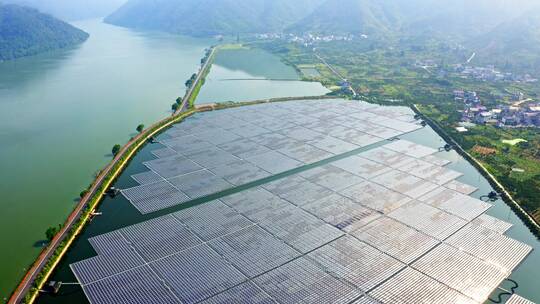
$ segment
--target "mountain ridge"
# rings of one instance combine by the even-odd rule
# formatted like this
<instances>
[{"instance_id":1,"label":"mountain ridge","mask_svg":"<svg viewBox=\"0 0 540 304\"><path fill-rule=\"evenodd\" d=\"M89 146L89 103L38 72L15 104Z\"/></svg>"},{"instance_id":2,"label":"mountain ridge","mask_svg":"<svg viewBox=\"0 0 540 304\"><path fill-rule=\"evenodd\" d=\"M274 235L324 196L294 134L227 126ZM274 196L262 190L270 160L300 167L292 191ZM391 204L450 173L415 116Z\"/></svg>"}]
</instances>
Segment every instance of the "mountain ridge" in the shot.
<instances>
[{"instance_id":1,"label":"mountain ridge","mask_svg":"<svg viewBox=\"0 0 540 304\"><path fill-rule=\"evenodd\" d=\"M49 15L42 13L35 9L12 4L0 4L0 61L4 61L37 54L71 46L85 41L89 36L87 33Z\"/></svg>"}]
</instances>

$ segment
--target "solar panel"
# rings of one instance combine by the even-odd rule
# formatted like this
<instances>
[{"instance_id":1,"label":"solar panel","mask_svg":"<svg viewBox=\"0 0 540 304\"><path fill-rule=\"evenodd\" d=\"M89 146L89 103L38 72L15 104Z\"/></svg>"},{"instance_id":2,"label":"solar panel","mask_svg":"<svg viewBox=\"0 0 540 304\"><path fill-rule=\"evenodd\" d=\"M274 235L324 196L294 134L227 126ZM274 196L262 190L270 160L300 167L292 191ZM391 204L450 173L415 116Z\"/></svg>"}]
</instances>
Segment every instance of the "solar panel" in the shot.
<instances>
[{"instance_id":1,"label":"solar panel","mask_svg":"<svg viewBox=\"0 0 540 304\"><path fill-rule=\"evenodd\" d=\"M463 175L462 173L458 172L442 167L434 165L428 162L417 159L398 168L400 170L406 172L415 176L429 181L435 183L439 185L443 185Z\"/></svg>"},{"instance_id":2,"label":"solar panel","mask_svg":"<svg viewBox=\"0 0 540 304\"><path fill-rule=\"evenodd\" d=\"M309 181L330 189L334 191L338 191L360 183L365 180L353 174L332 165L325 165L301 173L300 175L305 178Z\"/></svg>"},{"instance_id":3,"label":"solar panel","mask_svg":"<svg viewBox=\"0 0 540 304\"><path fill-rule=\"evenodd\" d=\"M82 287L88 297L90 303L97 304L174 304L179 303L178 298L173 294L169 288L164 285L162 281L152 270L149 266L142 266L119 274Z\"/></svg>"},{"instance_id":4,"label":"solar panel","mask_svg":"<svg viewBox=\"0 0 540 304\"><path fill-rule=\"evenodd\" d=\"M379 125L375 123L363 120L356 120L354 121L346 122L342 122L342 124L348 127L353 128L360 131L379 138L384 139L388 139L396 137L402 134L402 132L386 127ZM379 119L379 116L376 116L376 119Z\"/></svg>"},{"instance_id":5,"label":"solar panel","mask_svg":"<svg viewBox=\"0 0 540 304\"><path fill-rule=\"evenodd\" d=\"M421 256L440 243L435 239L429 236L390 218L382 217L378 219L352 233L357 238L403 262L407 264L413 261Z\"/></svg>"},{"instance_id":6,"label":"solar panel","mask_svg":"<svg viewBox=\"0 0 540 304\"><path fill-rule=\"evenodd\" d=\"M470 221L479 216L492 207L492 205L482 201L460 193L452 190L441 187L421 197L419 200L449 213L457 216L468 221Z\"/></svg>"},{"instance_id":7,"label":"solar panel","mask_svg":"<svg viewBox=\"0 0 540 304\"><path fill-rule=\"evenodd\" d=\"M459 248L491 264L498 266L504 271L511 271L519 265L528 255L533 250L530 246L513 239L507 237L487 228L477 225L469 224L447 240L446 242L454 247Z\"/></svg>"},{"instance_id":8,"label":"solar panel","mask_svg":"<svg viewBox=\"0 0 540 304\"><path fill-rule=\"evenodd\" d=\"M128 270L145 264L145 261L140 256L140 255L130 248L130 249L116 251L105 255L100 255L71 264L70 266L77 279L83 286L91 283Z\"/></svg>"},{"instance_id":9,"label":"solar panel","mask_svg":"<svg viewBox=\"0 0 540 304\"><path fill-rule=\"evenodd\" d=\"M429 155L422 158L421 159L428 162L441 167L445 166L451 163L449 160L438 157L434 155Z\"/></svg>"},{"instance_id":10,"label":"solar panel","mask_svg":"<svg viewBox=\"0 0 540 304\"><path fill-rule=\"evenodd\" d=\"M330 189L324 187L311 182L297 175L294 175L269 183L262 185L265 189L294 204L301 206L325 197L333 193Z\"/></svg>"},{"instance_id":11,"label":"solar panel","mask_svg":"<svg viewBox=\"0 0 540 304\"><path fill-rule=\"evenodd\" d=\"M164 181L151 184L143 185L123 190L121 192L142 214L146 214L169 207L174 206L189 201L189 197L171 185L170 183Z\"/></svg>"},{"instance_id":12,"label":"solar panel","mask_svg":"<svg viewBox=\"0 0 540 304\"><path fill-rule=\"evenodd\" d=\"M380 142L382 138L368 134L358 130L354 129L346 129L342 131L340 130L331 131L330 135L342 140L356 145L360 147L364 147Z\"/></svg>"},{"instance_id":13,"label":"solar panel","mask_svg":"<svg viewBox=\"0 0 540 304\"><path fill-rule=\"evenodd\" d=\"M182 129L182 125L178 124L180 125L175 125L169 129L165 131L165 133L164 134L168 136L170 138L182 137L183 136L189 135L189 131L188 133L187 131Z\"/></svg>"},{"instance_id":14,"label":"solar panel","mask_svg":"<svg viewBox=\"0 0 540 304\"><path fill-rule=\"evenodd\" d=\"M259 224L263 228L293 247L303 253L308 252L329 242L341 236L343 233L339 230L329 225L312 215L298 208L291 206L292 207L279 209L274 215L270 216L264 221Z\"/></svg>"},{"instance_id":15,"label":"solar panel","mask_svg":"<svg viewBox=\"0 0 540 304\"><path fill-rule=\"evenodd\" d=\"M171 157L158 159L146 162L145 161L144 165L161 176L165 178L170 178L176 176L185 174L196 171L203 168L199 165L181 155Z\"/></svg>"},{"instance_id":16,"label":"solar panel","mask_svg":"<svg viewBox=\"0 0 540 304\"><path fill-rule=\"evenodd\" d=\"M152 171L146 171L148 172L144 172L137 174L131 176L135 181L141 185L154 183L156 182L163 181L163 178L156 173Z\"/></svg>"},{"instance_id":17,"label":"solar panel","mask_svg":"<svg viewBox=\"0 0 540 304\"><path fill-rule=\"evenodd\" d=\"M264 146L245 138L220 145L218 147L242 159L251 157L268 152L271 150Z\"/></svg>"},{"instance_id":18,"label":"solar panel","mask_svg":"<svg viewBox=\"0 0 540 304\"><path fill-rule=\"evenodd\" d=\"M160 277L164 278L165 282L173 289L175 293L182 302L187 304L196 303L220 293L245 281L246 277L239 271L221 257L207 245L203 244L179 253L151 263L151 265Z\"/></svg>"},{"instance_id":19,"label":"solar panel","mask_svg":"<svg viewBox=\"0 0 540 304\"><path fill-rule=\"evenodd\" d=\"M229 304L234 303L257 304L273 304L277 302L272 299L269 295L252 282L247 282L240 285L230 289L211 298L200 303L203 304Z\"/></svg>"},{"instance_id":20,"label":"solar panel","mask_svg":"<svg viewBox=\"0 0 540 304\"><path fill-rule=\"evenodd\" d=\"M413 198L417 198L425 194L430 192L438 187L438 185L411 175L405 172L394 170L376 177L373 180L373 182Z\"/></svg>"},{"instance_id":21,"label":"solar panel","mask_svg":"<svg viewBox=\"0 0 540 304\"><path fill-rule=\"evenodd\" d=\"M352 151L356 149L360 148L360 146L338 139L334 137L329 136L325 136L325 137L318 139L310 141L308 143L318 148L331 153L337 155Z\"/></svg>"},{"instance_id":22,"label":"solar panel","mask_svg":"<svg viewBox=\"0 0 540 304\"><path fill-rule=\"evenodd\" d=\"M307 144L302 143L295 146L290 146L276 150L279 152L289 157L304 163L309 164L314 163L334 156L330 153Z\"/></svg>"},{"instance_id":23,"label":"solar panel","mask_svg":"<svg viewBox=\"0 0 540 304\"><path fill-rule=\"evenodd\" d=\"M194 162L203 167L208 168L214 167L220 165L234 162L240 159L231 154L219 148L215 147L210 148L205 148L204 150L200 150L189 153L185 155Z\"/></svg>"},{"instance_id":24,"label":"solar panel","mask_svg":"<svg viewBox=\"0 0 540 304\"><path fill-rule=\"evenodd\" d=\"M257 136L249 138L258 144L262 145L274 150L280 149L289 146L296 146L301 142L296 140L279 133L268 133Z\"/></svg>"},{"instance_id":25,"label":"solar panel","mask_svg":"<svg viewBox=\"0 0 540 304\"><path fill-rule=\"evenodd\" d=\"M414 143L409 141L403 140L399 140L384 146L385 148L401 153L405 154L412 157L419 158L425 157L436 153L438 150L431 148Z\"/></svg>"},{"instance_id":26,"label":"solar panel","mask_svg":"<svg viewBox=\"0 0 540 304\"><path fill-rule=\"evenodd\" d=\"M304 164L302 162L295 160L280 153L275 151L272 151L249 158L246 158L246 160L255 165L270 173L276 174L291 170L298 167L302 166Z\"/></svg>"},{"instance_id":27,"label":"solar panel","mask_svg":"<svg viewBox=\"0 0 540 304\"><path fill-rule=\"evenodd\" d=\"M320 133L314 131L300 126L296 126L286 129L280 130L279 133L294 139L305 143L306 142L321 139L325 136L324 135Z\"/></svg>"},{"instance_id":28,"label":"solar panel","mask_svg":"<svg viewBox=\"0 0 540 304\"><path fill-rule=\"evenodd\" d=\"M153 261L183 250L196 246L202 242L198 237L191 232L177 219L170 215L157 218L124 228L121 230L126 239L130 242L145 259L147 261Z\"/></svg>"},{"instance_id":29,"label":"solar panel","mask_svg":"<svg viewBox=\"0 0 540 304\"><path fill-rule=\"evenodd\" d=\"M461 193L466 195L470 195L478 190L477 188L463 183L456 180L454 180L444 185L447 188Z\"/></svg>"},{"instance_id":30,"label":"solar panel","mask_svg":"<svg viewBox=\"0 0 540 304\"><path fill-rule=\"evenodd\" d=\"M167 147L159 149L157 149L152 151L151 153L158 158L164 158L173 156L177 155L177 152Z\"/></svg>"},{"instance_id":31,"label":"solar panel","mask_svg":"<svg viewBox=\"0 0 540 304\"><path fill-rule=\"evenodd\" d=\"M411 201L409 197L376 184L367 181L339 191L340 194L351 199L355 202L385 214L390 212Z\"/></svg>"},{"instance_id":32,"label":"solar panel","mask_svg":"<svg viewBox=\"0 0 540 304\"><path fill-rule=\"evenodd\" d=\"M193 135L189 135L182 137L174 138L166 140L162 140L161 143L167 146L175 151L180 154L189 153L199 150L212 147L213 145L210 143L202 140Z\"/></svg>"},{"instance_id":33,"label":"solar panel","mask_svg":"<svg viewBox=\"0 0 540 304\"><path fill-rule=\"evenodd\" d=\"M337 194L333 194L309 204L302 206L303 209L313 214L326 222L343 231L350 232L355 230L382 216L379 212L364 207L356 203L349 199Z\"/></svg>"},{"instance_id":34,"label":"solar panel","mask_svg":"<svg viewBox=\"0 0 540 304\"><path fill-rule=\"evenodd\" d=\"M230 188L233 186L223 179L215 175L207 169L198 171L173 178L169 180L170 183L186 194L192 199L198 198L222 191Z\"/></svg>"},{"instance_id":35,"label":"solar panel","mask_svg":"<svg viewBox=\"0 0 540 304\"><path fill-rule=\"evenodd\" d=\"M304 258L299 258L285 265L254 279L255 283L264 290L277 301L281 303L348 303L362 295L361 291L327 274L322 270L311 262Z\"/></svg>"},{"instance_id":36,"label":"solar panel","mask_svg":"<svg viewBox=\"0 0 540 304\"><path fill-rule=\"evenodd\" d=\"M500 269L456 248L446 244L441 244L419 260L412 264L412 267L425 274L475 300L483 304L488 298L492 291L496 289L509 274L508 272L504 272Z\"/></svg>"},{"instance_id":37,"label":"solar panel","mask_svg":"<svg viewBox=\"0 0 540 304\"><path fill-rule=\"evenodd\" d=\"M349 130L350 129L346 127L338 124L337 125L335 120L331 120L325 121L324 121L319 120L307 123L303 123L302 126L306 128L317 132L321 134L330 135L331 133L335 134L339 134L344 131Z\"/></svg>"},{"instance_id":38,"label":"solar panel","mask_svg":"<svg viewBox=\"0 0 540 304\"><path fill-rule=\"evenodd\" d=\"M454 303L465 304L473 304L477 302L469 298L425 275L411 268L407 268L369 293L370 296L384 303L392 303L415 304L421 303L440 304Z\"/></svg>"},{"instance_id":39,"label":"solar panel","mask_svg":"<svg viewBox=\"0 0 540 304\"><path fill-rule=\"evenodd\" d=\"M389 213L388 216L408 225L424 233L440 240L444 240L468 223L464 220L445 212L420 202L414 201L403 206Z\"/></svg>"},{"instance_id":40,"label":"solar panel","mask_svg":"<svg viewBox=\"0 0 540 304\"><path fill-rule=\"evenodd\" d=\"M408 133L419 129L422 127L418 124L405 122L391 118L385 118L381 119L375 120L373 122L388 128L394 129L404 133Z\"/></svg>"},{"instance_id":41,"label":"solar panel","mask_svg":"<svg viewBox=\"0 0 540 304\"><path fill-rule=\"evenodd\" d=\"M380 147L358 154L362 157L385 165L389 167L396 168L402 166L415 160L413 157L387 149L383 147Z\"/></svg>"},{"instance_id":42,"label":"solar panel","mask_svg":"<svg viewBox=\"0 0 540 304\"><path fill-rule=\"evenodd\" d=\"M252 278L286 263L301 254L258 226L252 226L227 235L211 241L209 245L217 251L222 256L234 265L250 278Z\"/></svg>"},{"instance_id":43,"label":"solar panel","mask_svg":"<svg viewBox=\"0 0 540 304\"><path fill-rule=\"evenodd\" d=\"M198 133L197 136L198 138L211 143L215 145L223 144L229 142L240 139L242 137L232 132L222 129L214 129L216 130L205 131L207 132Z\"/></svg>"},{"instance_id":44,"label":"solar panel","mask_svg":"<svg viewBox=\"0 0 540 304\"><path fill-rule=\"evenodd\" d=\"M340 168L356 175L366 179L371 179L379 175L383 174L392 170L390 167L355 155L348 157L331 163L334 166Z\"/></svg>"},{"instance_id":45,"label":"solar panel","mask_svg":"<svg viewBox=\"0 0 540 304\"><path fill-rule=\"evenodd\" d=\"M334 241L308 254L308 258L314 261L323 268L326 272L331 274L341 280L348 282L363 291L366 292L394 275L406 266L405 264L350 236L345 236Z\"/></svg>"},{"instance_id":46,"label":"solar panel","mask_svg":"<svg viewBox=\"0 0 540 304\"><path fill-rule=\"evenodd\" d=\"M296 125L290 122L285 122L279 119L273 118L264 118L266 119L257 120L257 125L268 130L272 132L276 132L277 131L295 126Z\"/></svg>"},{"instance_id":47,"label":"solar panel","mask_svg":"<svg viewBox=\"0 0 540 304\"><path fill-rule=\"evenodd\" d=\"M507 232L513 225L511 224L486 214L482 214L482 215L472 221L471 223L475 225L479 225L490 229L501 234L503 234Z\"/></svg>"},{"instance_id":48,"label":"solar panel","mask_svg":"<svg viewBox=\"0 0 540 304\"><path fill-rule=\"evenodd\" d=\"M128 241L120 231L121 230L117 230L108 233L89 238L88 240L93 248L99 255L103 255L112 254L117 251L127 251L131 250Z\"/></svg>"},{"instance_id":49,"label":"solar panel","mask_svg":"<svg viewBox=\"0 0 540 304\"><path fill-rule=\"evenodd\" d=\"M260 187L255 188L244 191L222 198L221 199L224 203L233 208L238 212L255 222L259 222L264 220L275 213L279 209L291 206L291 204L268 191Z\"/></svg>"},{"instance_id":50,"label":"solar panel","mask_svg":"<svg viewBox=\"0 0 540 304\"><path fill-rule=\"evenodd\" d=\"M223 165L218 166L210 169L214 174L224 179L230 183L234 185L241 185L265 178L271 175L271 174L256 166L246 161L241 160L235 162Z\"/></svg>"},{"instance_id":51,"label":"solar panel","mask_svg":"<svg viewBox=\"0 0 540 304\"><path fill-rule=\"evenodd\" d=\"M382 303L368 296L365 296L352 303L353 304L382 304Z\"/></svg>"},{"instance_id":52,"label":"solar panel","mask_svg":"<svg viewBox=\"0 0 540 304\"><path fill-rule=\"evenodd\" d=\"M516 294L514 294L507 300L506 304L535 304L535 303L520 296Z\"/></svg>"},{"instance_id":53,"label":"solar panel","mask_svg":"<svg viewBox=\"0 0 540 304\"><path fill-rule=\"evenodd\" d=\"M174 213L174 216L190 228L190 230L206 241L225 235L232 233L252 225L254 224L249 220L221 202L222 201L213 201Z\"/></svg>"}]
</instances>

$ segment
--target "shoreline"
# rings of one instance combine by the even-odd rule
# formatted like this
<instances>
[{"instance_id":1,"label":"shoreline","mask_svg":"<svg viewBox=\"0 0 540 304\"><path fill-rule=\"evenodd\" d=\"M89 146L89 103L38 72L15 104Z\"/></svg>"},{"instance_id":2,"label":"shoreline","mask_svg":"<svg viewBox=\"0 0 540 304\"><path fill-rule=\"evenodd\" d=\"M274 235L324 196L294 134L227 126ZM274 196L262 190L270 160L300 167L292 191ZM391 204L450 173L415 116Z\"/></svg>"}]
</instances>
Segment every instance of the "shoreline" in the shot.
<instances>
[{"instance_id":1,"label":"shoreline","mask_svg":"<svg viewBox=\"0 0 540 304\"><path fill-rule=\"evenodd\" d=\"M451 144L458 154L459 154L469 162L473 166L477 169L480 173L498 193L502 199L524 223L534 235L536 238L540 239L540 224L526 211L520 205L497 179L487 169L486 167L475 158L461 147L462 146L450 136L446 132L438 123L434 121L419 110L416 104L411 106L411 109L422 117L435 132L446 141Z\"/></svg>"}]
</instances>

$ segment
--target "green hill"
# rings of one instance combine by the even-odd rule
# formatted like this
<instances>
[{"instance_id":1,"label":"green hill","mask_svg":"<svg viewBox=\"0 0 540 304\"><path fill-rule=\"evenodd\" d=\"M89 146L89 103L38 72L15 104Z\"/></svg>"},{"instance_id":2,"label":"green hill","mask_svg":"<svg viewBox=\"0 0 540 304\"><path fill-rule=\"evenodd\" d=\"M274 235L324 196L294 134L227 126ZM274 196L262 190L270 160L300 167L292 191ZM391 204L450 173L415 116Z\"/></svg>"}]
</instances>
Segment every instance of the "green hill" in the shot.
<instances>
[{"instance_id":1,"label":"green hill","mask_svg":"<svg viewBox=\"0 0 540 304\"><path fill-rule=\"evenodd\" d=\"M6 4L15 4L35 8L42 12L52 15L62 20L78 20L103 17L111 13L127 1L125 0L2 0L0 1Z\"/></svg>"},{"instance_id":2,"label":"green hill","mask_svg":"<svg viewBox=\"0 0 540 304\"><path fill-rule=\"evenodd\" d=\"M442 36L455 37L463 39L488 32L503 22L510 20L522 14L535 4L534 0L406 0L327 0L309 15L289 28L293 32L333 33L396 34L408 36Z\"/></svg>"},{"instance_id":3,"label":"green hill","mask_svg":"<svg viewBox=\"0 0 540 304\"><path fill-rule=\"evenodd\" d=\"M490 63L505 67L507 69L519 71L526 70L532 73L540 74L540 7L510 21L501 24L488 33L474 38L467 42L468 47L476 51L477 55L475 61Z\"/></svg>"},{"instance_id":4,"label":"green hill","mask_svg":"<svg viewBox=\"0 0 540 304\"><path fill-rule=\"evenodd\" d=\"M106 22L117 25L134 28L161 30L171 32L199 36L206 36L220 34L253 33L275 32L280 31L309 14L324 1L322 0L297 0L293 1L287 0L130 0L113 14L106 18Z\"/></svg>"},{"instance_id":5,"label":"green hill","mask_svg":"<svg viewBox=\"0 0 540 304\"><path fill-rule=\"evenodd\" d=\"M387 33L396 30L400 25L402 16L400 11L395 4L390 1L364 0L327 0L312 13L287 29L296 33L304 33L309 32L313 33L336 34L352 33L355 34L372 34Z\"/></svg>"},{"instance_id":6,"label":"green hill","mask_svg":"<svg viewBox=\"0 0 540 304\"><path fill-rule=\"evenodd\" d=\"M10 4L6 5L0 4L0 61L8 60L40 53L70 46L84 41L88 38L88 34L70 25L51 16L41 13L35 9Z\"/></svg>"}]
</instances>

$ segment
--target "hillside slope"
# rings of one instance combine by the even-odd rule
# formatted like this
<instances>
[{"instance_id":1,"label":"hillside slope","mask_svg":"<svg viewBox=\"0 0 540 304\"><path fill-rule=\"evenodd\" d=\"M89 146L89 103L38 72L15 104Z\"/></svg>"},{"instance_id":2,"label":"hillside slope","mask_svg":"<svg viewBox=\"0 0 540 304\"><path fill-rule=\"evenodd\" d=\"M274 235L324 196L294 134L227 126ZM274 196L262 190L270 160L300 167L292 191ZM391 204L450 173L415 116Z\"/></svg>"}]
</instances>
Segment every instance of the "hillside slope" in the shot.
<instances>
[{"instance_id":1,"label":"hillside slope","mask_svg":"<svg viewBox=\"0 0 540 304\"><path fill-rule=\"evenodd\" d=\"M533 70L537 73L540 72L540 60L538 55L540 54L540 8L531 11L513 20L501 24L491 31L485 34L470 40L466 43L469 47L477 52L477 60L481 62L495 62L499 65L503 65L508 69L524 69Z\"/></svg>"},{"instance_id":2,"label":"hillside slope","mask_svg":"<svg viewBox=\"0 0 540 304\"><path fill-rule=\"evenodd\" d=\"M48 51L67 47L84 41L88 38L88 34L72 26L49 15L41 13L35 9L10 4L6 5L0 4L0 61L10 60L20 57L32 55Z\"/></svg>"},{"instance_id":3,"label":"hillside slope","mask_svg":"<svg viewBox=\"0 0 540 304\"><path fill-rule=\"evenodd\" d=\"M80 20L100 17L104 17L119 8L127 0L2 0L0 1L6 4L16 4L35 8L42 12L50 14L62 20Z\"/></svg>"},{"instance_id":4,"label":"hillside slope","mask_svg":"<svg viewBox=\"0 0 540 304\"><path fill-rule=\"evenodd\" d=\"M297 0L293 1L287 0L130 0L113 14L106 18L106 22L117 25L134 28L161 30L170 32L200 36L223 34L274 32L281 30L304 17L321 4L323 0Z\"/></svg>"},{"instance_id":5,"label":"hillside slope","mask_svg":"<svg viewBox=\"0 0 540 304\"><path fill-rule=\"evenodd\" d=\"M377 34L391 33L410 36L441 36L466 38L485 33L491 30L501 23L517 17L536 5L534 0L406 0L327 0L312 13L289 28L292 32L341 33L354 33Z\"/></svg>"}]
</instances>

